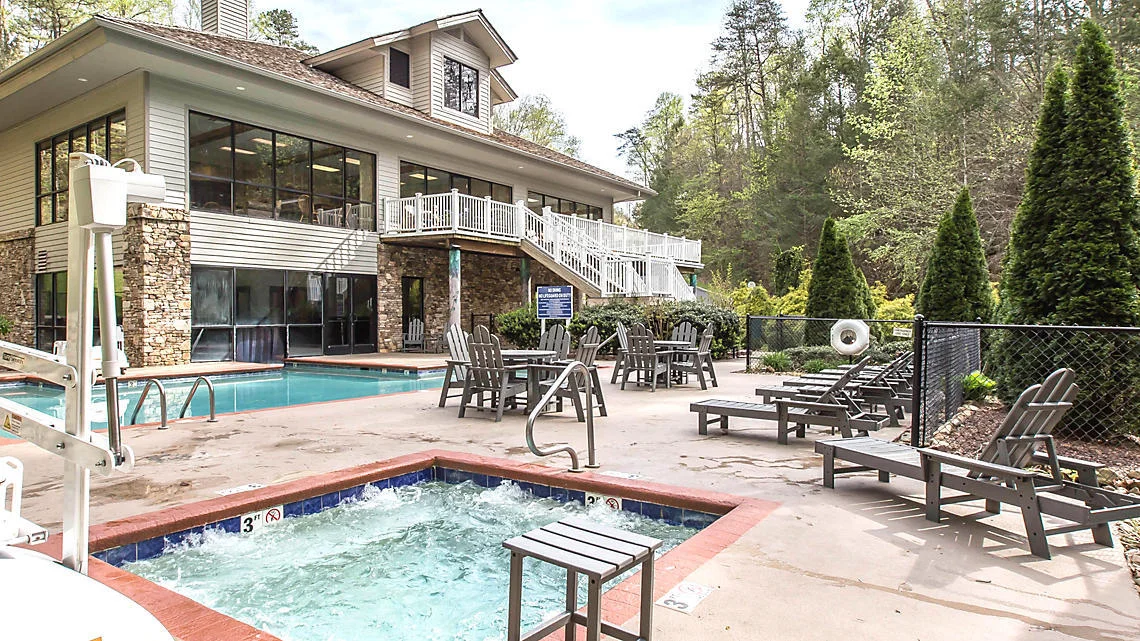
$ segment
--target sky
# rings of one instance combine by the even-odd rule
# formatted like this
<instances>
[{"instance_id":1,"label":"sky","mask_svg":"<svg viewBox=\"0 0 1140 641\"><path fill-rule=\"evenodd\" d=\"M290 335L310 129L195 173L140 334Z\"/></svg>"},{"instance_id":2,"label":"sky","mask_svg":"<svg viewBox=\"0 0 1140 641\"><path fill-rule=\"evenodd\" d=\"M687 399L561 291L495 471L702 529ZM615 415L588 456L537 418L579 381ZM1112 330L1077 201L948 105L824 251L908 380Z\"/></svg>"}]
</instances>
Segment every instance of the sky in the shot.
<instances>
[{"instance_id":1,"label":"sky","mask_svg":"<svg viewBox=\"0 0 1140 641\"><path fill-rule=\"evenodd\" d=\"M697 75L708 67L712 41L718 36L728 0L446 0L388 3L371 0L255 0L255 9L288 8L298 18L303 38L323 51L386 32L408 27L433 18L480 8L518 57L518 61L499 70L519 95L545 94L564 115L569 133L581 139L580 159L602 168L628 176L627 167L618 154L616 134L638 124L662 91L690 96ZM808 0L783 0L791 24L800 25Z\"/></svg>"}]
</instances>

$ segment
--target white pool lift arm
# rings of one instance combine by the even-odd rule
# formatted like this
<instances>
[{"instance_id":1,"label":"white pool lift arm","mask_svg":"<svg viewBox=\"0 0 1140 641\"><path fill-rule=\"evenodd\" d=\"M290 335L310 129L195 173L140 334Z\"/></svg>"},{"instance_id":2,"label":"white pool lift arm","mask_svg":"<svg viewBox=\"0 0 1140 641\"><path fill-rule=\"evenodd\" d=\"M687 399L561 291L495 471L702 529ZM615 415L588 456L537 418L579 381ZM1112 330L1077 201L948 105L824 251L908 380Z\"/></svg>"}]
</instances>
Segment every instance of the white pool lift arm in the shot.
<instances>
[{"instance_id":1,"label":"white pool lift arm","mask_svg":"<svg viewBox=\"0 0 1140 641\"><path fill-rule=\"evenodd\" d=\"M87 573L90 482L90 470L107 476L117 469L127 471L133 466L133 452L121 442L117 381L122 372L116 347L112 233L126 225L127 202L158 203L165 199L164 177L142 172L137 162L128 159L113 165L93 154L75 153L70 154L68 239L67 344L64 360L49 353L0 341L0 363L9 368L38 376L65 387L65 416L63 422L13 402L0 399L0 427L65 459L64 482L63 564L82 573ZM108 435L104 436L90 432L90 413L95 374L93 344L93 316L96 273L99 279L99 303L102 359L101 368L106 387ZM134 165L130 172L118 166L125 164Z\"/></svg>"}]
</instances>

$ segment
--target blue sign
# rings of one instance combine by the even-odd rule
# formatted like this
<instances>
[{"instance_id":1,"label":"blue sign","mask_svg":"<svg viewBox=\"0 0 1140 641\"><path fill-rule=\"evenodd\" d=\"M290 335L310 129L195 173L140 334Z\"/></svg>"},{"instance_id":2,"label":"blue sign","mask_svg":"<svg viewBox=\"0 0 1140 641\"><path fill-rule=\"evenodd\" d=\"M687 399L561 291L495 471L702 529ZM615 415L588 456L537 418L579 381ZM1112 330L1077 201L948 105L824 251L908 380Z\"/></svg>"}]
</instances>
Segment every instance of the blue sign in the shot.
<instances>
[{"instance_id":1,"label":"blue sign","mask_svg":"<svg viewBox=\"0 0 1140 641\"><path fill-rule=\"evenodd\" d=\"M537 315L539 319L550 320L570 320L573 315L573 286L539 286L537 290Z\"/></svg>"}]
</instances>

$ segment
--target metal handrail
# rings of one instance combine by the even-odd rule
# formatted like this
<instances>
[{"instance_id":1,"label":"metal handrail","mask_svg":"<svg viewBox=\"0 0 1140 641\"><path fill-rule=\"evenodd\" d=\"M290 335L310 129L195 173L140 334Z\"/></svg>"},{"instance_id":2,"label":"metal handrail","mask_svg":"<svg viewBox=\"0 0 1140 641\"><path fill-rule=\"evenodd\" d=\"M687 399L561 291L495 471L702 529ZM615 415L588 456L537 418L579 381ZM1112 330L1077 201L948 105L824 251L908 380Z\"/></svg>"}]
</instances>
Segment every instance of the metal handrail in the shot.
<instances>
[{"instance_id":1,"label":"metal handrail","mask_svg":"<svg viewBox=\"0 0 1140 641\"><path fill-rule=\"evenodd\" d=\"M179 413L178 418L183 418L190 405L192 399L200 384L205 381L209 394L209 402L210 410L208 422L217 422L215 408L215 392L213 384L211 380L204 376L199 376L195 381Z\"/></svg>"},{"instance_id":2,"label":"metal handrail","mask_svg":"<svg viewBox=\"0 0 1140 641\"><path fill-rule=\"evenodd\" d=\"M168 427L167 414L167 397L165 389L161 382L157 378L148 379L138 400L129 422L132 425L136 423L138 414L152 386L156 387L159 392L161 416L160 429L165 429Z\"/></svg>"},{"instance_id":3,"label":"metal handrail","mask_svg":"<svg viewBox=\"0 0 1140 641\"><path fill-rule=\"evenodd\" d=\"M580 361L573 361L567 365L553 382L548 390L530 412L526 427L526 440L529 450L537 456L543 457L561 453L570 454L572 466L569 472L582 472L578 452L568 444L544 450L535 445L533 434L534 423L541 414L543 409L550 402L570 376L578 369L582 373L585 383L587 438L587 468L597 468L593 422L593 399L592 378L589 368Z\"/></svg>"}]
</instances>

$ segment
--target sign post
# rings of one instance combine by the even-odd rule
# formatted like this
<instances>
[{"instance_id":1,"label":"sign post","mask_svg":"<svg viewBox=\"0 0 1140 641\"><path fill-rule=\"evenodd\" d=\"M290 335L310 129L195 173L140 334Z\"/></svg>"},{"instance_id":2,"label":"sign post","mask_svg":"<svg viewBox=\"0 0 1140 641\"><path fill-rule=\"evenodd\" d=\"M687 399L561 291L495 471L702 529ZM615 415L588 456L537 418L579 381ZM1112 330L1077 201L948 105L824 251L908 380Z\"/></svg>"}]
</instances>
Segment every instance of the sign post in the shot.
<instances>
[{"instance_id":1,"label":"sign post","mask_svg":"<svg viewBox=\"0 0 1140 641\"><path fill-rule=\"evenodd\" d=\"M573 286L538 286L536 295L537 307L537 315L541 323L541 332L545 332L547 320L564 320L568 325L573 315Z\"/></svg>"}]
</instances>

